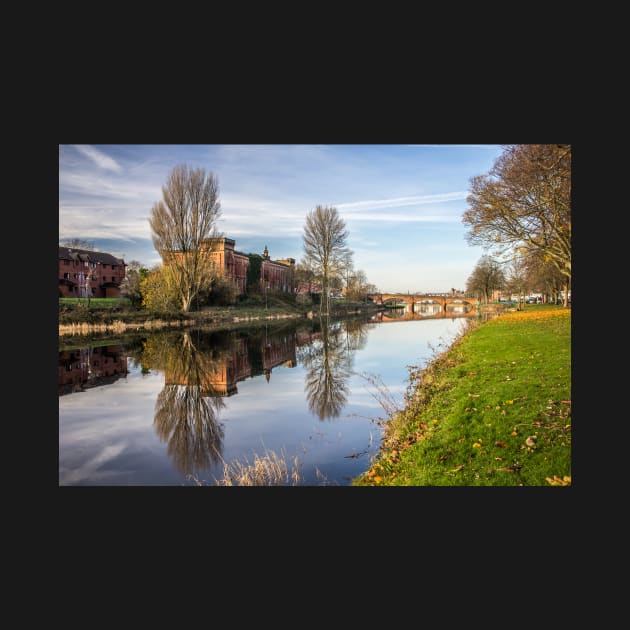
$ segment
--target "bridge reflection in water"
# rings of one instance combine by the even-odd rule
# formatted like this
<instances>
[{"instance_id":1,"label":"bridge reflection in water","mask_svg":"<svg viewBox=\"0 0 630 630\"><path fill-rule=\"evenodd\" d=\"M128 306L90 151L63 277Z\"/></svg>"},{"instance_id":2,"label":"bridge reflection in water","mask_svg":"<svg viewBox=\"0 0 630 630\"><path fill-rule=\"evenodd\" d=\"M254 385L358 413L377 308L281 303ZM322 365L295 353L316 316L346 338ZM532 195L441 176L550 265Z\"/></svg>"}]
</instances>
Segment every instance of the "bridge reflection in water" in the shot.
<instances>
[{"instance_id":1,"label":"bridge reflection in water","mask_svg":"<svg viewBox=\"0 0 630 630\"><path fill-rule=\"evenodd\" d=\"M466 304L448 304L445 308L438 304L420 304L416 303L414 306L416 310L412 310L408 307L388 308L375 314L370 321L381 322L386 322L433 319L465 317L473 317L477 315L477 311L472 305Z\"/></svg>"}]
</instances>

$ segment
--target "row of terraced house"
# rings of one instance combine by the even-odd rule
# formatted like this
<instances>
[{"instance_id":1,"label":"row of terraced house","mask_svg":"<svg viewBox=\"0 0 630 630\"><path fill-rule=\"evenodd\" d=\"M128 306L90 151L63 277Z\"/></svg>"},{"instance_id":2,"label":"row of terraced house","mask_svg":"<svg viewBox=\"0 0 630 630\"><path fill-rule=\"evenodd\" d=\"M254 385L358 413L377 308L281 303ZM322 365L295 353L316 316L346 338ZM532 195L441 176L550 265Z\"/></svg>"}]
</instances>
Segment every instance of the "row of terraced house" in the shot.
<instances>
[{"instance_id":1,"label":"row of terraced house","mask_svg":"<svg viewBox=\"0 0 630 630\"><path fill-rule=\"evenodd\" d=\"M107 253L63 246L59 246L58 271L60 297L119 297L121 284L125 277L127 265L124 260ZM235 285L238 295L243 295L248 288L248 274L253 260L260 266L259 278L249 279L249 288L281 292L295 292L297 288L295 281L295 259L291 258L272 260L266 245L262 255L245 254L236 250L234 239L221 237L207 239L203 244L203 249L219 271ZM251 286L258 282L258 287Z\"/></svg>"}]
</instances>

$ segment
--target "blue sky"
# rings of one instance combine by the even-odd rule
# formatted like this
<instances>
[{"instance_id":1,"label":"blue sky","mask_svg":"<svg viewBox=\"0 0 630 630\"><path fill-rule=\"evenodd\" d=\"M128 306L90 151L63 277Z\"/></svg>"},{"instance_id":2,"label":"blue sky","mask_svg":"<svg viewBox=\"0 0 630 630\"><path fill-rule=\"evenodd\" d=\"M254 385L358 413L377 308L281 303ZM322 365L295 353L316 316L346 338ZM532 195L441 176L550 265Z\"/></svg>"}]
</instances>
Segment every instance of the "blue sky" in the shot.
<instances>
[{"instance_id":1,"label":"blue sky","mask_svg":"<svg viewBox=\"0 0 630 630\"><path fill-rule=\"evenodd\" d=\"M303 258L302 236L306 214L318 205L336 206L349 231L348 245L354 252L354 268L364 270L369 281L383 291L419 292L462 289L484 250L466 244L466 226L461 222L471 177L487 172L501 153L500 145L467 144L419 145L263 145L59 145L59 239L80 238L92 242L96 249L152 266L162 261L152 245L149 218L152 205L161 199L161 188L173 166L183 163L213 172L218 178L222 215L217 230L236 241L236 250L246 253L261 253L267 244L271 258Z\"/></svg>"}]
</instances>

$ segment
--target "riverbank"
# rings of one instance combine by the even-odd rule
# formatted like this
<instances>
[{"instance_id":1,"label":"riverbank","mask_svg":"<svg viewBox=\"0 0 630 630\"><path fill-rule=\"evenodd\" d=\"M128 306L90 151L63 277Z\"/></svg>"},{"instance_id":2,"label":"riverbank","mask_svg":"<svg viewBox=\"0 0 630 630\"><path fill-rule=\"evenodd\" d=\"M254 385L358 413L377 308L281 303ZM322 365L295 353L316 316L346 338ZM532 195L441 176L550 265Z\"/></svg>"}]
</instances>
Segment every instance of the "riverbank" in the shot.
<instances>
[{"instance_id":1,"label":"riverbank","mask_svg":"<svg viewBox=\"0 0 630 630\"><path fill-rule=\"evenodd\" d=\"M436 357L423 369L411 369L404 408L392 415L385 424L381 450L367 472L354 480L352 485L363 486L385 485L452 486L571 485L571 311L560 306L528 305L521 311L510 312L486 322L474 324L444 352Z\"/></svg>"},{"instance_id":2,"label":"riverbank","mask_svg":"<svg viewBox=\"0 0 630 630\"><path fill-rule=\"evenodd\" d=\"M139 310L104 310L77 308L60 313L59 324L59 336L82 336L115 335L128 332L174 328L200 327L220 329L230 325L249 322L270 321L289 319L311 319L318 316L318 306L303 307L287 303L282 303L269 306L245 306L211 307L185 314L181 313L168 316L152 314ZM333 319L362 314L372 314L378 310L377 305L354 302L340 302L333 305L330 315Z\"/></svg>"}]
</instances>

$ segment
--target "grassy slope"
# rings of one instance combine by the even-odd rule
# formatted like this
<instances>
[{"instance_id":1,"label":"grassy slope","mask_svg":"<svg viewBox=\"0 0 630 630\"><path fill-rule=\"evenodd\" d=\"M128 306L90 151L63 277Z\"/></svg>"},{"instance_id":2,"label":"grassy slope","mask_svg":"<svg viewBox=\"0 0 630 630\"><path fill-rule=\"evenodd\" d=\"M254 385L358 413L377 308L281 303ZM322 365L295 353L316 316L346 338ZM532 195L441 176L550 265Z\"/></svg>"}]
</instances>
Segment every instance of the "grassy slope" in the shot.
<instances>
[{"instance_id":1,"label":"grassy slope","mask_svg":"<svg viewBox=\"0 0 630 630\"><path fill-rule=\"evenodd\" d=\"M388 422L379 458L367 473L354 480L354 485L481 485L569 485L571 472L571 329L570 311L556 306L533 305L520 312L510 313L482 324L462 337L423 372L412 373L406 408Z\"/></svg>"}]
</instances>

